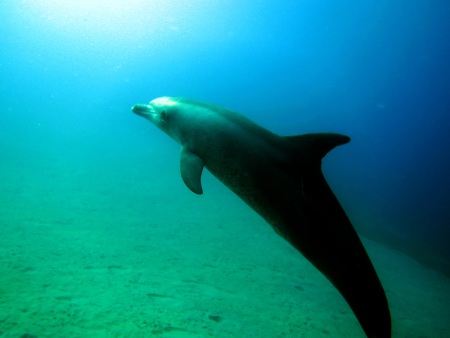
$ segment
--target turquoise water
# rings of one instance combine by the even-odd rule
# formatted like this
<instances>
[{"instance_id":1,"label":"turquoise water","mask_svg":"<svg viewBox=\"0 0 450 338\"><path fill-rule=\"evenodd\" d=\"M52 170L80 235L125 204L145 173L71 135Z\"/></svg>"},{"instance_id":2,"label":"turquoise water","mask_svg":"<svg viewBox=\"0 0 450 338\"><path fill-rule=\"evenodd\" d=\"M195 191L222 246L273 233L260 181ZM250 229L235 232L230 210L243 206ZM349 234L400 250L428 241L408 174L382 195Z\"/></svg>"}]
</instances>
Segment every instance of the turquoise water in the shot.
<instances>
[{"instance_id":1,"label":"turquoise water","mask_svg":"<svg viewBox=\"0 0 450 338\"><path fill-rule=\"evenodd\" d=\"M323 163L324 174L359 232L387 293L393 321L393 337L448 337L450 330L450 287L448 207L450 201L448 119L450 76L448 39L450 8L446 2L367 3L299 1L274 4L270 2L172 1L82 2L2 0L0 7L0 337L365 337L350 308L331 284L257 215L206 171L203 177L204 195L196 196L184 186L179 173L179 146L156 128L130 111L131 106L163 95L192 97L238 111L270 130L285 135L313 132L339 132L350 136L353 141L329 153Z\"/></svg>"}]
</instances>

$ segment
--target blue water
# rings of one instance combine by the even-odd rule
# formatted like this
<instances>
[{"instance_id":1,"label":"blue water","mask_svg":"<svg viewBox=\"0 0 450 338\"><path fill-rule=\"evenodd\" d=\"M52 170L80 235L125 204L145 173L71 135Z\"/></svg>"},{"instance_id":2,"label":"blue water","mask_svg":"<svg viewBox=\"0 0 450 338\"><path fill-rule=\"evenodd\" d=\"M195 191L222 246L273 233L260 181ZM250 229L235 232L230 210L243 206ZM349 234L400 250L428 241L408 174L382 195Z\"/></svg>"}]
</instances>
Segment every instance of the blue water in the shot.
<instances>
[{"instance_id":1,"label":"blue water","mask_svg":"<svg viewBox=\"0 0 450 338\"><path fill-rule=\"evenodd\" d=\"M131 198L147 198L141 190L135 196L129 189L139 187L137 180L157 180L161 172L152 173L152 164L165 160L151 157L154 152L166 153L171 162L169 171L173 185L185 189L177 171L178 149L169 138L130 111L131 106L161 96L182 96L213 103L239 112L276 133L288 135L316 132L336 132L351 136L352 142L333 151L323 161L324 173L359 233L370 239L406 254L430 268L450 276L450 203L450 114L450 3L446 1L205 1L76 1L7 1L0 2L0 156L3 184L3 209L0 219L5 230L12 216L7 212L14 203L19 213L31 215L42 210L37 203L48 199L46 210L73 209L71 214L61 214L61 218L75 218L83 200L78 184L83 184L92 193L113 194ZM103 207L120 215L117 204ZM52 214L50 218L57 221L58 215ZM64 191L64 198L54 197Z\"/></svg>"}]
</instances>

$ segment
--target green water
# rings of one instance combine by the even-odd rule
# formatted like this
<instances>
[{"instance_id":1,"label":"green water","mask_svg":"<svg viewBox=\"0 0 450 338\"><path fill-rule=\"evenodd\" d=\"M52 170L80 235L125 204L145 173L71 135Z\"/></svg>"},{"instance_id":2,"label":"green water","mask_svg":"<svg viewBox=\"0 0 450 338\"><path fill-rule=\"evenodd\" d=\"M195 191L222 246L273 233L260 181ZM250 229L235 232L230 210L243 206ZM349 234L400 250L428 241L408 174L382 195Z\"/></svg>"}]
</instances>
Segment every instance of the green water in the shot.
<instances>
[{"instance_id":1,"label":"green water","mask_svg":"<svg viewBox=\"0 0 450 338\"><path fill-rule=\"evenodd\" d=\"M362 330L347 304L329 282L298 253L272 231L266 223L208 173L203 177L204 195L198 197L185 187L178 173L178 147L174 145L163 152L148 151L147 155L116 158L100 155L96 158L62 150L33 154L4 147L6 160L0 163L1 184L0 225L0 336L5 337L364 337ZM407 256L363 239L387 292L393 319L393 337L447 337L450 317L450 281L438 273L428 270Z\"/></svg>"}]
</instances>

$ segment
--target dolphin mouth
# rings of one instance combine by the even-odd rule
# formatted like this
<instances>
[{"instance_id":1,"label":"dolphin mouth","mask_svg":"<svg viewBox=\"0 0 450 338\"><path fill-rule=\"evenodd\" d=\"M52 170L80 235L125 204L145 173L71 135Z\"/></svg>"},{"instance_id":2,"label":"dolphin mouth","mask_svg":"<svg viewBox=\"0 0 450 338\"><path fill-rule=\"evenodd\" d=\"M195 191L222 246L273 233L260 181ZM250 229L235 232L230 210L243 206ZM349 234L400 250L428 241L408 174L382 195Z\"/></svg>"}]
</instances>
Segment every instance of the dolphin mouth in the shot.
<instances>
[{"instance_id":1,"label":"dolphin mouth","mask_svg":"<svg viewBox=\"0 0 450 338\"><path fill-rule=\"evenodd\" d=\"M140 116L147 118L152 115L155 114L154 110L150 105L146 104L135 104L131 109L134 113Z\"/></svg>"}]
</instances>

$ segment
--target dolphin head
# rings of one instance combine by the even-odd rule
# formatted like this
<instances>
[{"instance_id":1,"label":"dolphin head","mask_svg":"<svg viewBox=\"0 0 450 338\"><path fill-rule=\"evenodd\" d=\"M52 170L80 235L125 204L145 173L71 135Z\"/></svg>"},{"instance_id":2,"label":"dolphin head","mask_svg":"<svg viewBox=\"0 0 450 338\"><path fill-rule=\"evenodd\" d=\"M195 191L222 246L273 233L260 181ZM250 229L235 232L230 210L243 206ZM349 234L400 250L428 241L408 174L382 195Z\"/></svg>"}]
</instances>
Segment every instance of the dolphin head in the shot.
<instances>
[{"instance_id":1,"label":"dolphin head","mask_svg":"<svg viewBox=\"0 0 450 338\"><path fill-rule=\"evenodd\" d=\"M145 118L151 122L167 134L179 142L176 131L174 129L174 125L173 121L177 114L177 102L169 97L161 97L155 99L151 101L147 104L137 104L132 107L132 111L136 114Z\"/></svg>"}]
</instances>

